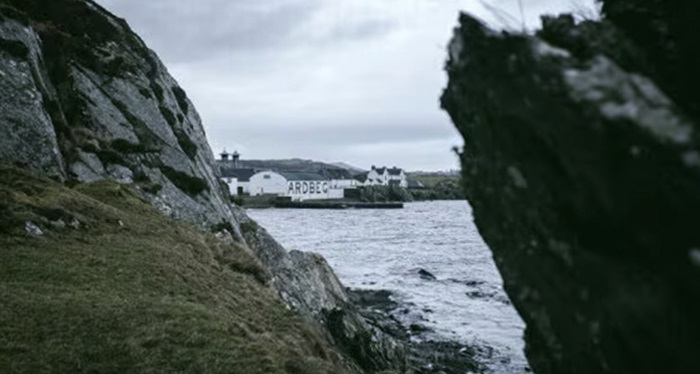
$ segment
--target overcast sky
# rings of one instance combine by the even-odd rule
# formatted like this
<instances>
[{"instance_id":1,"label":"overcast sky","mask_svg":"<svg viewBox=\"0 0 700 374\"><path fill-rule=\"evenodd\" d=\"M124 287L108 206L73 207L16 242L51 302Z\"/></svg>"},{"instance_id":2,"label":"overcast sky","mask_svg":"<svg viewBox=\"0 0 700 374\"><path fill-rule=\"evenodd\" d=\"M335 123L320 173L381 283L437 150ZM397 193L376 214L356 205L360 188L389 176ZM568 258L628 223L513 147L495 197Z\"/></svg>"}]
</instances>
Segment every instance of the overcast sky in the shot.
<instances>
[{"instance_id":1,"label":"overcast sky","mask_svg":"<svg viewBox=\"0 0 700 374\"><path fill-rule=\"evenodd\" d=\"M439 108L439 97L446 80L443 67L446 56L445 49L460 10L470 12L495 25L519 27L520 13L517 0L494 0L487 2L500 11L494 12L476 0L98 0L103 6L126 20L160 57L191 98L203 119L208 138L214 152L237 150L249 159L305 158L331 162L342 161L366 168L371 164L403 167L409 170L441 170L457 168L458 164L451 148L463 143L446 115ZM539 14L577 10L577 3L590 4L592 0L524 0L524 15L529 28L539 25Z\"/></svg>"}]
</instances>

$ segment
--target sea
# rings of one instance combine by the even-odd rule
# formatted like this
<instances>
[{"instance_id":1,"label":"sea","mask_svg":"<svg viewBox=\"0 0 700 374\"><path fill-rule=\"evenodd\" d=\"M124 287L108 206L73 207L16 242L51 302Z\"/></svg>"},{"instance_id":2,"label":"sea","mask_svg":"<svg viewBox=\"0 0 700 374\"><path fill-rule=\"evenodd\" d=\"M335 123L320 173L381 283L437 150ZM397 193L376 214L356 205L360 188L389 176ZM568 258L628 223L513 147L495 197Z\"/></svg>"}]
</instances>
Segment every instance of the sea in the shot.
<instances>
[{"instance_id":1,"label":"sea","mask_svg":"<svg viewBox=\"0 0 700 374\"><path fill-rule=\"evenodd\" d=\"M491 373L506 374L527 372L523 338L524 324L502 288L502 279L494 263L491 252L480 236L473 220L470 205L465 201L408 202L403 209L352 209L346 210L306 209L249 209L248 214L262 225L286 248L319 253L325 257L345 286L356 289L392 291L392 297L407 313L402 315L406 323L419 323L429 328L420 339L443 341L454 341L478 347L482 357L478 357Z\"/></svg>"}]
</instances>

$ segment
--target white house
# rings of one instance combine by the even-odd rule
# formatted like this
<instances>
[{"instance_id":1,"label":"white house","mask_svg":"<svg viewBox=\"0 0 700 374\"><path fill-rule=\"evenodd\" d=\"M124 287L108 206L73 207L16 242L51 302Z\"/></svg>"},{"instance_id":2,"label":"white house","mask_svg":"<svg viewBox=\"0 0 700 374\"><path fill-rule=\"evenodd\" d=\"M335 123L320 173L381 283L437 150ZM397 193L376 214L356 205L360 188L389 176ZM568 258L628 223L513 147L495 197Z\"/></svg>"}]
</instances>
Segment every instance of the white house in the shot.
<instances>
[{"instance_id":1,"label":"white house","mask_svg":"<svg viewBox=\"0 0 700 374\"><path fill-rule=\"evenodd\" d=\"M403 169L398 168L394 166L394 167L386 169L388 176L388 180L390 184L394 183L404 188L408 188L408 181L405 173Z\"/></svg>"},{"instance_id":2,"label":"white house","mask_svg":"<svg viewBox=\"0 0 700 374\"><path fill-rule=\"evenodd\" d=\"M222 180L228 185L230 194L235 195L250 194L250 178L257 173L255 169L238 169L224 168L220 168Z\"/></svg>"},{"instance_id":3,"label":"white house","mask_svg":"<svg viewBox=\"0 0 700 374\"><path fill-rule=\"evenodd\" d=\"M359 175L355 176L356 183L360 186L371 186L380 185L384 186L392 184L393 185L397 185L405 188L409 186L407 180L404 170L396 167L389 168L385 167L378 168L374 166L372 166L370 171Z\"/></svg>"}]
</instances>

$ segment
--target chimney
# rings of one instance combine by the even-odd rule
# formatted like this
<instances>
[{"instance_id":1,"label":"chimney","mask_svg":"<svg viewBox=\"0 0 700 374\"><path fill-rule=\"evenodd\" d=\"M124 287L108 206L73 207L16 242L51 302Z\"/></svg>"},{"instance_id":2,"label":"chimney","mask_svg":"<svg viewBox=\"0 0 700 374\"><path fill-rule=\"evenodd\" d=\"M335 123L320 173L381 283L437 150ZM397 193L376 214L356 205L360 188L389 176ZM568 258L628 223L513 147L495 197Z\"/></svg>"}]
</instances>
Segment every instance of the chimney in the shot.
<instances>
[{"instance_id":1,"label":"chimney","mask_svg":"<svg viewBox=\"0 0 700 374\"><path fill-rule=\"evenodd\" d=\"M236 169L240 168L239 162L240 160L240 153L239 153L236 151L235 150L232 156L233 158L232 160L234 165L233 165Z\"/></svg>"},{"instance_id":2,"label":"chimney","mask_svg":"<svg viewBox=\"0 0 700 374\"><path fill-rule=\"evenodd\" d=\"M229 159L230 154L225 150L220 154L222 162L223 161L228 161Z\"/></svg>"},{"instance_id":3,"label":"chimney","mask_svg":"<svg viewBox=\"0 0 700 374\"><path fill-rule=\"evenodd\" d=\"M371 167L371 170L375 170L376 168L375 164L374 166L373 164Z\"/></svg>"}]
</instances>

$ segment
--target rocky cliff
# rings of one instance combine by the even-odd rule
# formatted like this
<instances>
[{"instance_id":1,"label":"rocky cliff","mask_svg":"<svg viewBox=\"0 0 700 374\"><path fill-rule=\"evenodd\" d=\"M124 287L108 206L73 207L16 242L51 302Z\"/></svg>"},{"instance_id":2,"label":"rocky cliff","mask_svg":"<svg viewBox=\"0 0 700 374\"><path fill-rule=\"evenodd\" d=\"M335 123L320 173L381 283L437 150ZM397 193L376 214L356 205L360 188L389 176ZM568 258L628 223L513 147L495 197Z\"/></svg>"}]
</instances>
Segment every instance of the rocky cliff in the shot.
<instances>
[{"instance_id":1,"label":"rocky cliff","mask_svg":"<svg viewBox=\"0 0 700 374\"><path fill-rule=\"evenodd\" d=\"M697 94L700 66L697 46L700 41L694 25L698 10L698 2L677 2L604 0L604 20L575 23L572 16L547 17L536 36L494 31L464 14L449 46L448 83L441 102L466 141L461 157L466 192L479 230L492 250L511 299L526 323L526 354L536 373L676 373L697 371L700 364L697 347L700 336L700 234L700 165Z\"/></svg>"},{"instance_id":2,"label":"rocky cliff","mask_svg":"<svg viewBox=\"0 0 700 374\"><path fill-rule=\"evenodd\" d=\"M403 369L402 347L364 322L347 300L345 291L323 259L316 255L303 253L289 254L238 208L229 204L226 189L221 187L199 115L184 91L168 73L161 61L124 22L90 0L0 0L0 163L26 169L70 186L101 180L114 180L137 191L139 196L170 217L188 222L207 230L257 256L271 275L271 285L288 306L309 319L322 322L332 310L344 311L347 331L327 333L329 341L353 339L368 344L359 355L354 352L347 352L367 370Z\"/></svg>"}]
</instances>

